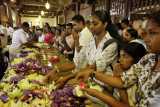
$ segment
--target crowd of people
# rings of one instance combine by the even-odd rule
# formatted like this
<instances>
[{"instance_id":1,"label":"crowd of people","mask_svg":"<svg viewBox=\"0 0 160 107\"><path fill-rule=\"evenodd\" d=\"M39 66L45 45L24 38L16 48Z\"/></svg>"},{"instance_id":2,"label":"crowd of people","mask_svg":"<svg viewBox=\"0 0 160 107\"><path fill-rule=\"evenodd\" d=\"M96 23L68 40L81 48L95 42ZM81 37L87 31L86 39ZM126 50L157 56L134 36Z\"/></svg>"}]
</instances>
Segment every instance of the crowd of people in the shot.
<instances>
[{"instance_id":1,"label":"crowd of people","mask_svg":"<svg viewBox=\"0 0 160 107\"><path fill-rule=\"evenodd\" d=\"M100 100L103 102L104 106L114 106L118 107L139 106L158 106L158 102L160 101L160 60L159 56L160 52L160 48L158 47L160 44L160 18L160 11L156 11L148 16L145 20L135 20L131 23L128 19L124 19L114 25L111 20L109 14L105 11L99 10L94 12L91 16L90 21L85 22L85 19L80 15L75 15L72 19L72 23L62 24L64 25L58 24L57 27L51 27L47 21L42 29L38 27L33 26L29 29L29 24L26 22L23 23L21 28L13 30L9 25L9 23L6 23L6 27L3 27L0 22L0 36L2 49L6 46L6 42L10 43L8 38L12 38L11 45L9 51L10 62L14 57L17 53L19 49L23 44L29 47L38 48L31 45L28 41L32 40L35 41L47 43L58 49L63 55L71 61L69 64L56 68L51 71L46 75L44 80L46 84L52 83L54 77L56 73L70 71L72 69L73 73L62 78L58 80L55 84L58 84L57 88L61 88L71 79L75 78L77 83L82 82L86 83L88 78L92 76L93 82L94 82L104 88L114 96L110 96L105 94L94 89L87 88L81 89L84 93L85 97L91 96ZM90 27L87 26L88 23Z\"/></svg>"}]
</instances>

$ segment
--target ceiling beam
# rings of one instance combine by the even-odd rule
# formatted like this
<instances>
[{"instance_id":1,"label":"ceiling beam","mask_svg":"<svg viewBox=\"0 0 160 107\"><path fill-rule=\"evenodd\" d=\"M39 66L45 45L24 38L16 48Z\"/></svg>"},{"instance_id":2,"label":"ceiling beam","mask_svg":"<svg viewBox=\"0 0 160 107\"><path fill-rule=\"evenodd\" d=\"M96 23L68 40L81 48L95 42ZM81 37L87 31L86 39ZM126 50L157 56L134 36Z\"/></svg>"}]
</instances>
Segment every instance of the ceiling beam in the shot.
<instances>
[{"instance_id":1,"label":"ceiling beam","mask_svg":"<svg viewBox=\"0 0 160 107\"><path fill-rule=\"evenodd\" d=\"M45 12L56 12L56 10L52 9L46 10L48 9L42 8L41 9L35 8L30 8L25 7L21 8L21 10L28 11L42 11L43 10Z\"/></svg>"},{"instance_id":2,"label":"ceiling beam","mask_svg":"<svg viewBox=\"0 0 160 107\"><path fill-rule=\"evenodd\" d=\"M25 13L23 12L20 14L25 15L37 15L37 16L42 14L38 13ZM53 14L52 13L46 14L45 12L44 16L52 16Z\"/></svg>"},{"instance_id":3,"label":"ceiling beam","mask_svg":"<svg viewBox=\"0 0 160 107\"><path fill-rule=\"evenodd\" d=\"M34 17L38 18L38 16L34 16L26 15L21 15L21 17ZM44 16L42 17L41 15L41 18L47 18L51 16Z\"/></svg>"},{"instance_id":4,"label":"ceiling beam","mask_svg":"<svg viewBox=\"0 0 160 107\"><path fill-rule=\"evenodd\" d=\"M45 6L45 2L39 2L27 1L23 1L21 0L18 4L22 5L26 5L39 6ZM54 4L54 5L50 3L50 6L53 7L59 7L62 6L58 4Z\"/></svg>"}]
</instances>

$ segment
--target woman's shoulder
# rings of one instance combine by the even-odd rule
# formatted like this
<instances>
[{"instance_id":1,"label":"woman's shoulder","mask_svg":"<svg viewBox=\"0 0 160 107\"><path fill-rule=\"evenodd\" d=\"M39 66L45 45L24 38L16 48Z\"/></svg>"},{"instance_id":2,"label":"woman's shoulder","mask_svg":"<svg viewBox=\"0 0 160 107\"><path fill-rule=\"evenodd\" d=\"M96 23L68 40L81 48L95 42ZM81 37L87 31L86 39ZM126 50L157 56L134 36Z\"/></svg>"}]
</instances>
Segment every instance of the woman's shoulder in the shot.
<instances>
[{"instance_id":1,"label":"woman's shoulder","mask_svg":"<svg viewBox=\"0 0 160 107\"><path fill-rule=\"evenodd\" d=\"M142 65L146 65L147 63L151 63L157 59L157 55L152 53L149 53L147 54L143 57L141 58L140 63Z\"/></svg>"}]
</instances>

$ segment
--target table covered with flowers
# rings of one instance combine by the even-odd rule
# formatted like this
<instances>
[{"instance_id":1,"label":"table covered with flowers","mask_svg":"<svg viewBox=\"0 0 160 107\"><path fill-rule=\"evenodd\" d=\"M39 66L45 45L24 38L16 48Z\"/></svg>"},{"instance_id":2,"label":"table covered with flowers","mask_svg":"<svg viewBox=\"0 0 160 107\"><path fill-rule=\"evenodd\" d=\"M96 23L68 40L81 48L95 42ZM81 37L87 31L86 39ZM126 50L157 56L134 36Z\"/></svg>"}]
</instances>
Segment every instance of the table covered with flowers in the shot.
<instances>
[{"instance_id":1,"label":"table covered with flowers","mask_svg":"<svg viewBox=\"0 0 160 107\"><path fill-rule=\"evenodd\" d=\"M24 48L19 50L19 52L12 63L11 64L7 69L3 78L0 83L0 107L57 107L77 107L81 106L100 107L100 105L96 104L90 100L89 99L79 98L75 96L74 97L73 90L75 88L74 84L75 86L74 80L70 80L62 89L56 89L56 87L53 80L52 84L46 85L43 80L46 74L51 71L54 67L61 66L65 64L71 62L65 58L57 49L47 45L48 44L42 44L38 43L40 44L34 44L41 48L40 51L36 49L32 48ZM57 74L56 79L69 74L72 72L70 71L66 72Z\"/></svg>"}]
</instances>

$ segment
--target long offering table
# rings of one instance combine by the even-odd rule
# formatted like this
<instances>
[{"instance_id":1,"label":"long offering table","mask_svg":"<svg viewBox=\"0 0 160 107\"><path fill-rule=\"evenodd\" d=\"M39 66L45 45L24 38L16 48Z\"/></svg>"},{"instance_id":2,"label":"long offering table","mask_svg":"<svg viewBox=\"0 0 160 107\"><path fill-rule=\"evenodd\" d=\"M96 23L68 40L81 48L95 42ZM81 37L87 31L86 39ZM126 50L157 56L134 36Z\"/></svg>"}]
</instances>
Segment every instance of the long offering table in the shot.
<instances>
[{"instance_id":1,"label":"long offering table","mask_svg":"<svg viewBox=\"0 0 160 107\"><path fill-rule=\"evenodd\" d=\"M0 107L51 107L49 106L54 107L58 106L65 107L70 107L68 106L75 107L83 106L90 107L101 107L101 105L94 103L87 99L83 99L75 97L72 92L73 89L76 84L74 80L75 79L70 80L66 86L62 89L55 90L56 86L54 84L54 80L52 84L46 85L43 81L45 76L49 71L55 67L63 66L64 65L68 63L70 63L70 61L63 56L57 49L52 47L48 49L47 47L42 47L44 48L41 48L39 53L36 49L32 49L24 48L26 49L21 49L14 60L11 64L11 66L7 69L3 78L0 83ZM55 79L66 76L67 75L73 73L70 71L66 72L59 73L55 75ZM60 60L59 62L49 62L49 59L54 56L56 56L61 59ZM90 103L87 102L92 102Z\"/></svg>"},{"instance_id":2,"label":"long offering table","mask_svg":"<svg viewBox=\"0 0 160 107\"><path fill-rule=\"evenodd\" d=\"M50 65L59 67L68 64L66 63L70 63L70 62L66 57L65 59L64 55L59 52L57 48L53 48L53 46L51 49L47 49L45 48L44 50L44 48L40 50L40 56L39 57L42 65ZM69 72L62 72L58 74L56 74L55 79L58 79L59 77L63 77L72 73L72 71L67 71ZM55 62L51 63L48 61L52 56L56 56L61 59L60 60L59 62ZM99 104L93 103L95 104L86 105L86 107L103 107ZM76 85L75 80L73 79L67 82L72 85Z\"/></svg>"}]
</instances>

